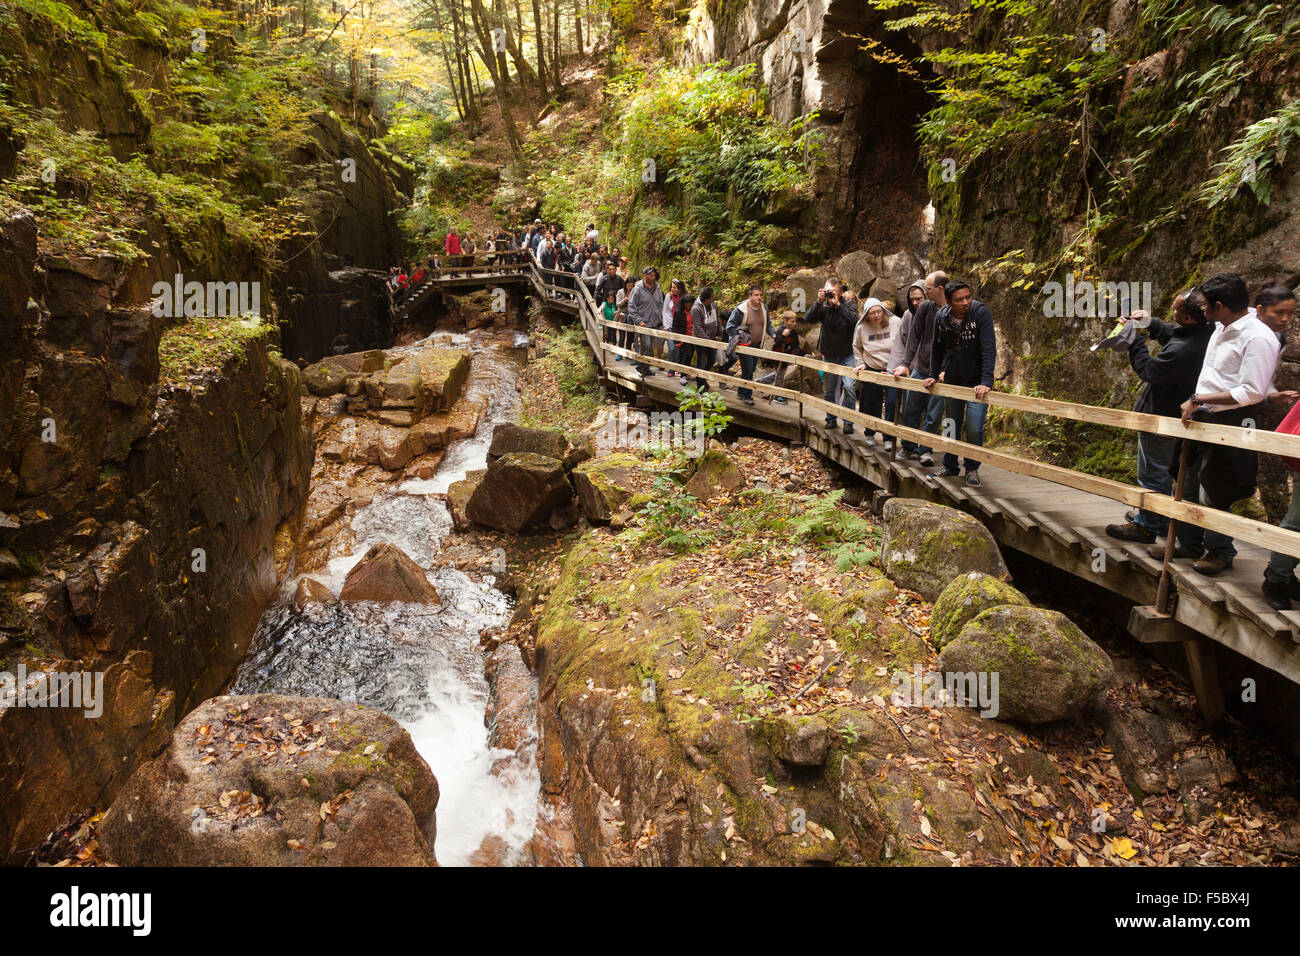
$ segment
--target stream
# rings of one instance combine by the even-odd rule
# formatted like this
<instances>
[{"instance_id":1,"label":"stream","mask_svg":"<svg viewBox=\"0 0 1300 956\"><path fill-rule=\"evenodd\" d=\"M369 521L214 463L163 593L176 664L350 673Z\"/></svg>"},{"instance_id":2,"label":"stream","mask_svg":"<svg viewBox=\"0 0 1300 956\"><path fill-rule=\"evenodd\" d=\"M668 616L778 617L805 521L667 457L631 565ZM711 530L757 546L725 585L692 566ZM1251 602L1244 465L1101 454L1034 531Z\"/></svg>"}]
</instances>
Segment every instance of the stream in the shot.
<instances>
[{"instance_id":1,"label":"stream","mask_svg":"<svg viewBox=\"0 0 1300 956\"><path fill-rule=\"evenodd\" d=\"M510 620L512 600L494 587L490 576L477 580L452 567L439 566L440 547L453 528L442 495L469 470L484 467L495 424L515 419L518 409L517 377L526 359L527 334L517 333L511 347L487 332L460 334L441 332L407 349L433 344L472 350L472 366L462 400L488 402L473 436L451 444L430 480L406 480L382 492L351 518L356 544L311 576L338 594L348 573L375 543L394 543L427 572L441 599L440 605L358 603L296 607L293 599L298 576L291 576L262 617L248 654L237 674L229 693L276 693L334 698L377 707L402 723L439 782L435 855L442 865L467 865L485 840L505 849L498 859L509 864L525 863L538 820L540 780L534 752L519 760L502 760L515 752L492 748L484 719L489 693L479 636L485 629L502 627Z\"/></svg>"}]
</instances>

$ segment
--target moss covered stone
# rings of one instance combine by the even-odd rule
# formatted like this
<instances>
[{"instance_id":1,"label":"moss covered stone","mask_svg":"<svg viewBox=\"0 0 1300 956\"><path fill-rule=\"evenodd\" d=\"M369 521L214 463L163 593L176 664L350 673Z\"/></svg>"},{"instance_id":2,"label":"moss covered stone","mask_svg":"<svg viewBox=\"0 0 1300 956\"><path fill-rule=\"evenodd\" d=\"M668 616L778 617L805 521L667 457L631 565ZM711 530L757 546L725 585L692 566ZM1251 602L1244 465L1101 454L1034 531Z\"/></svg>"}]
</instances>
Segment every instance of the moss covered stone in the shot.
<instances>
[{"instance_id":1,"label":"moss covered stone","mask_svg":"<svg viewBox=\"0 0 1300 956\"><path fill-rule=\"evenodd\" d=\"M886 574L899 585L915 591L928 601L934 601L953 578L964 572L974 570L1005 579L1008 573L995 540L982 523L964 512L920 499L895 498L888 501L883 509L884 529L881 558Z\"/></svg>"},{"instance_id":2,"label":"moss covered stone","mask_svg":"<svg viewBox=\"0 0 1300 956\"><path fill-rule=\"evenodd\" d=\"M1113 667L1107 655L1062 613L1034 607L1003 605L984 611L965 625L958 636L944 647L940 655L940 670L945 673L989 674L989 688L996 687L996 716L1004 719L1038 723L1077 718L1113 678Z\"/></svg>"},{"instance_id":3,"label":"moss covered stone","mask_svg":"<svg viewBox=\"0 0 1300 956\"><path fill-rule=\"evenodd\" d=\"M935 602L930 621L930 636L935 646L941 649L958 636L964 626L984 611L1001 605L1030 606L1031 602L1014 587L981 571L972 571L957 576L948 584Z\"/></svg>"}]
</instances>

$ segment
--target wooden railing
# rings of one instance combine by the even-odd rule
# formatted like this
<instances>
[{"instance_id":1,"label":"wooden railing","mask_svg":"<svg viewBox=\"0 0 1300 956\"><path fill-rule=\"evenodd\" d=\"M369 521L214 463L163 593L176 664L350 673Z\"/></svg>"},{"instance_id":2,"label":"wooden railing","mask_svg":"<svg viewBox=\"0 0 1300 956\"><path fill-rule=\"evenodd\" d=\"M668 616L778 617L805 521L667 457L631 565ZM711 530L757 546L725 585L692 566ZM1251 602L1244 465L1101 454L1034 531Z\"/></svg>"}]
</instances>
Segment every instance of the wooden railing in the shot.
<instances>
[{"instance_id":1,"label":"wooden railing","mask_svg":"<svg viewBox=\"0 0 1300 956\"><path fill-rule=\"evenodd\" d=\"M604 320L587 285L572 273L544 269L530 261L533 286L547 299L576 298L583 333L603 369L612 354L716 384L725 383L789 400L874 431L1085 492L1249 542L1266 549L1300 557L1300 533L1128 484L924 431L828 402L819 396L685 365L604 342L603 328L624 330L634 334L717 349L726 344L712 339ZM1300 458L1300 437L1261 430L1193 421L1186 426L1176 418L990 390L982 400L985 404L1010 410L1291 457ZM837 365L813 358L740 345L751 356L908 391L967 401L977 401L972 388L937 383L927 389L922 381ZM572 288L545 281L545 276L562 276L574 283Z\"/></svg>"}]
</instances>

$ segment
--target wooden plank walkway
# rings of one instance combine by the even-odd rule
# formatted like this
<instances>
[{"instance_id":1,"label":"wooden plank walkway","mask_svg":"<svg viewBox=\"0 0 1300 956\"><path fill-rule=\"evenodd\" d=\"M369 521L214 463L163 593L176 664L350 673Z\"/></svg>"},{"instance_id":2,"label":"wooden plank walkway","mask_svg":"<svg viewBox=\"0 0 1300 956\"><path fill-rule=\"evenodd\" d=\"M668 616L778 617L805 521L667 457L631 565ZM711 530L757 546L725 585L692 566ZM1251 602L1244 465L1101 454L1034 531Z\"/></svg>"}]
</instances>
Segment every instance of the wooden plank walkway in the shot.
<instances>
[{"instance_id":1,"label":"wooden plank walkway","mask_svg":"<svg viewBox=\"0 0 1300 956\"><path fill-rule=\"evenodd\" d=\"M1223 574L1210 579L1194 571L1189 560L1171 563L1171 577L1177 598L1172 616L1150 625L1150 608L1155 602L1162 563L1148 556L1144 546L1109 539L1104 525L1122 521L1127 508L1122 502L985 462L980 468L981 486L967 486L961 478L938 478L915 462L900 461L879 443L868 447L861 426L851 436L824 428L824 412L791 396L788 405L769 401L757 386L753 407L730 401L727 408L737 426L785 440L797 440L879 489L878 496L921 497L958 508L979 517L1001 544L1037 558L1136 604L1129 631L1145 642L1183 641L1202 708L1211 717L1223 711L1206 643L1222 645L1300 685L1300 612L1273 612L1259 591L1269 549L1238 539L1235 564ZM616 362L614 351L604 344L591 297L582 290L559 289L545 280L542 269L533 268L527 273L474 277L485 283L526 281L546 305L578 316L607 386L643 404L677 408L676 395L683 387L676 375L660 371L643 379L628 358ZM737 378L713 375L715 381L738 382Z\"/></svg>"}]
</instances>

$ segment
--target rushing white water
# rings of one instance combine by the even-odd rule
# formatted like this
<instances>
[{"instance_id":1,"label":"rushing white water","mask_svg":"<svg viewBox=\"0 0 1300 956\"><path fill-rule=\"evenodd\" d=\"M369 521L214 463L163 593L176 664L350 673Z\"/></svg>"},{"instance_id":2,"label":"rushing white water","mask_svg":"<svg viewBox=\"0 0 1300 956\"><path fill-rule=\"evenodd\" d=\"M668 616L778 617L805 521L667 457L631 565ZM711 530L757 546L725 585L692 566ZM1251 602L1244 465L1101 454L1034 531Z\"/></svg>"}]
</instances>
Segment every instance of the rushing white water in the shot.
<instances>
[{"instance_id":1,"label":"rushing white water","mask_svg":"<svg viewBox=\"0 0 1300 956\"><path fill-rule=\"evenodd\" d=\"M501 839L507 851L506 862L516 862L535 831L540 783L534 752L503 762L512 752L492 749L484 717L489 692L478 637L484 630L508 623L511 601L488 583L476 581L452 567L438 567L440 546L451 527L443 500L433 497L471 468L482 467L494 423L512 418L519 404L514 382L520 363L518 358L474 335L448 337L444 332L433 341L475 349L467 398L487 397L489 406L474 436L452 445L431 482L410 481L377 497L351 519L356 542L349 554L335 557L324 571L311 574L337 594L348 572L376 542L394 544L426 570L442 601L441 605L352 603L295 608L292 598L297 581L287 581L279 599L263 616L249 654L232 685L231 693L269 692L338 698L380 708L403 723L440 784L435 854L442 865L464 865L489 836Z\"/></svg>"}]
</instances>

